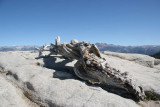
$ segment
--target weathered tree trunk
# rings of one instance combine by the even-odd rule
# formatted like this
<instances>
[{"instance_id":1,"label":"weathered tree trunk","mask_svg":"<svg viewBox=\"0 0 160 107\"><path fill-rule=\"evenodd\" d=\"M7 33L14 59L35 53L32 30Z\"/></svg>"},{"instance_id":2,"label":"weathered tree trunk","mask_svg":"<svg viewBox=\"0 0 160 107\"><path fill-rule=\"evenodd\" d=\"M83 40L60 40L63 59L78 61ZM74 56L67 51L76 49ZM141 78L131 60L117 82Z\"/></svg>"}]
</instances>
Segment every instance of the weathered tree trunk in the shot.
<instances>
[{"instance_id":1,"label":"weathered tree trunk","mask_svg":"<svg viewBox=\"0 0 160 107\"><path fill-rule=\"evenodd\" d=\"M65 58L73 60L75 59L78 60L76 64L74 66L74 71L77 76L82 79L86 80L91 83L94 84L104 84L116 87L125 89L126 90L130 93L134 94L138 99L142 99L143 100L145 96L145 94L142 88L143 87L137 86L133 82L128 76L127 78L127 73L120 73L120 71L113 68L108 65L106 59L102 58L98 49L95 44L91 44L83 41L83 42L78 43L78 41L76 40L72 40L70 44L65 43L61 44L60 42L60 38L59 36L56 40L56 44L55 45L51 44L49 48L50 52L50 54L46 56L48 57L52 54L59 54L63 56ZM42 49L39 49L39 53L40 53L38 58L41 58L42 52L43 51L47 50L45 46L44 45Z\"/></svg>"}]
</instances>

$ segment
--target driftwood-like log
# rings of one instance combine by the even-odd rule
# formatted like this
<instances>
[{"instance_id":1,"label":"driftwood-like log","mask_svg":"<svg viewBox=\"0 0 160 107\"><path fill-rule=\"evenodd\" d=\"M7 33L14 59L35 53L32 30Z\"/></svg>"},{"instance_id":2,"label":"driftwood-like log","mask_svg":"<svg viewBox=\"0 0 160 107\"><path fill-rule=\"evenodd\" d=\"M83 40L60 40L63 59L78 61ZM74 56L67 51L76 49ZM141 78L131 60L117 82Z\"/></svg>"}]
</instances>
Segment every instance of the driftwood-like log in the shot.
<instances>
[{"instance_id":1,"label":"driftwood-like log","mask_svg":"<svg viewBox=\"0 0 160 107\"><path fill-rule=\"evenodd\" d=\"M65 43L61 44L60 41L60 37L57 37L55 44L56 45L52 44L49 46L44 46L40 49L36 49L39 51L39 57L37 57L37 59L40 58L48 57L53 54L59 54L68 59L73 60L75 59L78 60L76 64L74 66L74 71L76 75L80 78L89 82L93 84L104 84L124 89L130 93L134 94L135 95L137 99L139 99L143 100L145 96L145 94L141 86L137 86L134 82L133 84L133 80L128 77L127 74L128 73L120 73L120 71L115 69L115 68L110 67L107 62L106 59L101 57L99 50L96 46L95 44L91 44L85 41L79 42L76 40L71 40L71 43ZM42 53L44 51L48 51L49 49L50 53L51 54L43 56Z\"/></svg>"}]
</instances>

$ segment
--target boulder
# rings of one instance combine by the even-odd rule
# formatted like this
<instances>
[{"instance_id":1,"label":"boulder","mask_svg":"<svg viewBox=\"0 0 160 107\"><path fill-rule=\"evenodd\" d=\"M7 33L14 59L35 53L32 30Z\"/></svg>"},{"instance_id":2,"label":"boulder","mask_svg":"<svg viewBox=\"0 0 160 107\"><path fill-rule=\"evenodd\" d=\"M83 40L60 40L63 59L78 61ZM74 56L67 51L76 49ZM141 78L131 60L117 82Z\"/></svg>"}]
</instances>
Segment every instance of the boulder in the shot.
<instances>
[{"instance_id":1,"label":"boulder","mask_svg":"<svg viewBox=\"0 0 160 107\"><path fill-rule=\"evenodd\" d=\"M147 55L137 54L122 53L111 52L109 51L104 51L103 54L110 56L118 57L118 58L130 61L132 61L139 64L144 66L153 68L154 66L155 58L151 57Z\"/></svg>"}]
</instances>

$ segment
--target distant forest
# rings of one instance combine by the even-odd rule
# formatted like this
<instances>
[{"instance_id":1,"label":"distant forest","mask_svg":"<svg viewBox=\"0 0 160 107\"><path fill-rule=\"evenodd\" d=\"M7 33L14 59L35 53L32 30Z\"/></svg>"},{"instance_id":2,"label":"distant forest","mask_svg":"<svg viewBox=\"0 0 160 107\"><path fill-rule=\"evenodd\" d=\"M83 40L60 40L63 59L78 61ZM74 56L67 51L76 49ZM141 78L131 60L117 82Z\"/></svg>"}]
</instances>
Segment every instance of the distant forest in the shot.
<instances>
[{"instance_id":1,"label":"distant forest","mask_svg":"<svg viewBox=\"0 0 160 107\"><path fill-rule=\"evenodd\" d=\"M152 55L151 56L155 58L160 59L160 52L157 53Z\"/></svg>"}]
</instances>

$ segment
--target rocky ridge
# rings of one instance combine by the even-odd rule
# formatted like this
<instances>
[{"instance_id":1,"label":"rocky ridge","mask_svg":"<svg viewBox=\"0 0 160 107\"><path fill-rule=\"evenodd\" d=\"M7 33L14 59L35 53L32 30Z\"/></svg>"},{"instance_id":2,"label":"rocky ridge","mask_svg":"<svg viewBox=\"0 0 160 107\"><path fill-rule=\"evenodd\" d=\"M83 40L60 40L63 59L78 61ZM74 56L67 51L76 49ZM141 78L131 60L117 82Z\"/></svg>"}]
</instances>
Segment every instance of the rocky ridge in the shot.
<instances>
[{"instance_id":1,"label":"rocky ridge","mask_svg":"<svg viewBox=\"0 0 160 107\"><path fill-rule=\"evenodd\" d=\"M120 95L96 85L92 85L76 77L73 72L73 66L76 61L71 61L63 59L61 56L57 55L50 58L41 59L37 60L34 58L39 54L31 51L23 51L19 52L15 51L16 52L0 52L0 80L1 78L0 87L3 90L0 90L0 99L1 97L0 106L2 107L13 106L11 107L23 106L27 107L34 106L54 107L56 106L75 107L79 107L83 106L87 107L91 106L98 107L96 106L107 107L128 107L151 106L160 107L160 101L136 102L132 99L124 97ZM110 65L120 70L120 72L128 72L135 79L136 83L142 85L145 91L150 91L156 94L156 95L160 95L160 64L154 65L154 60L156 59L146 56L140 56L136 54L133 55L116 53L105 52L102 56L105 57ZM149 67L148 62L151 61L153 65ZM111 88L110 90L115 90ZM6 89L9 91L4 91Z\"/></svg>"}]
</instances>

